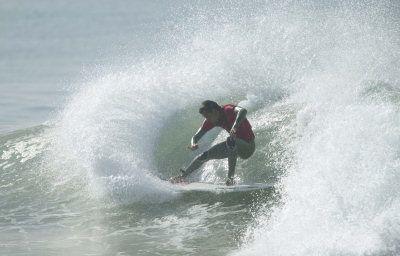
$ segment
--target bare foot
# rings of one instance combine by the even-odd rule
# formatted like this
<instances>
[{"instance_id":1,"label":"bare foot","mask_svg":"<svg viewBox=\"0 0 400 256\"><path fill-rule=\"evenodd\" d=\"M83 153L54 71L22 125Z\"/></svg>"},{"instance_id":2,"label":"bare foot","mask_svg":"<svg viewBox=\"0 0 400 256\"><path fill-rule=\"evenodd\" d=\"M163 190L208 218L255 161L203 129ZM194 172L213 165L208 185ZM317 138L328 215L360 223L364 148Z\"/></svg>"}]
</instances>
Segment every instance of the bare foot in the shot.
<instances>
[{"instance_id":1,"label":"bare foot","mask_svg":"<svg viewBox=\"0 0 400 256\"><path fill-rule=\"evenodd\" d=\"M236 184L235 183L233 178L228 178L226 181L226 185L229 186Z\"/></svg>"},{"instance_id":2,"label":"bare foot","mask_svg":"<svg viewBox=\"0 0 400 256\"><path fill-rule=\"evenodd\" d=\"M180 176L171 177L169 180L170 182L174 184L176 183L180 183L185 182L185 178L183 176L179 175Z\"/></svg>"}]
</instances>

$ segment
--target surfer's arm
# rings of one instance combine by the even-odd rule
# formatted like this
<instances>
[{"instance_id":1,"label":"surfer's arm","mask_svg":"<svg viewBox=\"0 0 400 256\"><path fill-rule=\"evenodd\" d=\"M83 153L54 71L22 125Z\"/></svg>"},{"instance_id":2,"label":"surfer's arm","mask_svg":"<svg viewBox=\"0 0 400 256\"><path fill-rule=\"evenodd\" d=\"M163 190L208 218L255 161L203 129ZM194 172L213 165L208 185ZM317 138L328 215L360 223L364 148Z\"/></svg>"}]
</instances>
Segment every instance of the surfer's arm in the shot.
<instances>
[{"instance_id":1,"label":"surfer's arm","mask_svg":"<svg viewBox=\"0 0 400 256\"><path fill-rule=\"evenodd\" d=\"M237 129L240 125L242 121L246 118L247 110L244 108L237 106L234 109L235 112L237 113L236 118L232 127L233 128Z\"/></svg>"},{"instance_id":2,"label":"surfer's arm","mask_svg":"<svg viewBox=\"0 0 400 256\"><path fill-rule=\"evenodd\" d=\"M207 131L201 128L203 127L200 127L196 133L192 138L191 140L191 144L192 146L196 144L197 144L197 143L206 132Z\"/></svg>"}]
</instances>

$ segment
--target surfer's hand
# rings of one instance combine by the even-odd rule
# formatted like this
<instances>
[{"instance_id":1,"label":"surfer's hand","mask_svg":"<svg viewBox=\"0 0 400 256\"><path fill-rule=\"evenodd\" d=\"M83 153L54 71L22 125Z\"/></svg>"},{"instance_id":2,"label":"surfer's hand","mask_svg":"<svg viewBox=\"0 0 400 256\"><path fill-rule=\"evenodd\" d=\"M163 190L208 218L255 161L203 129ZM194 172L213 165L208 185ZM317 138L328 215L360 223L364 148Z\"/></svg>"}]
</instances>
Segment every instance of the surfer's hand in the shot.
<instances>
[{"instance_id":1,"label":"surfer's hand","mask_svg":"<svg viewBox=\"0 0 400 256\"><path fill-rule=\"evenodd\" d=\"M237 128L235 127L233 127L230 131L230 135L234 137L236 137Z\"/></svg>"},{"instance_id":2,"label":"surfer's hand","mask_svg":"<svg viewBox=\"0 0 400 256\"><path fill-rule=\"evenodd\" d=\"M192 150L196 150L198 148L198 144L192 144L194 145L189 145L188 148Z\"/></svg>"}]
</instances>

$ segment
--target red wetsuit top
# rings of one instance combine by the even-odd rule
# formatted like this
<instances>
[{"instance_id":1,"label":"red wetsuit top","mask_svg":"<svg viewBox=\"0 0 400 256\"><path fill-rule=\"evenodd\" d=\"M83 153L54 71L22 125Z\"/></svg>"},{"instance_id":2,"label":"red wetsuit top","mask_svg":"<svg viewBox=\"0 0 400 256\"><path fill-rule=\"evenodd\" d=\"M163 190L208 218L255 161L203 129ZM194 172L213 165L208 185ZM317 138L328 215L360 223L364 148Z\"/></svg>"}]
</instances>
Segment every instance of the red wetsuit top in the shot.
<instances>
[{"instance_id":1,"label":"red wetsuit top","mask_svg":"<svg viewBox=\"0 0 400 256\"><path fill-rule=\"evenodd\" d=\"M206 119L203 122L201 129L207 131L211 129L216 126L223 127L226 131L230 132L231 129L236 119L237 113L234 111L235 105L231 104L227 104L222 106L223 114L224 114L221 121L221 118L216 125L215 125ZM255 138L255 136L252 130L252 128L247 118L244 118L240 124L236 132L237 139L238 138L239 138L249 142Z\"/></svg>"}]
</instances>

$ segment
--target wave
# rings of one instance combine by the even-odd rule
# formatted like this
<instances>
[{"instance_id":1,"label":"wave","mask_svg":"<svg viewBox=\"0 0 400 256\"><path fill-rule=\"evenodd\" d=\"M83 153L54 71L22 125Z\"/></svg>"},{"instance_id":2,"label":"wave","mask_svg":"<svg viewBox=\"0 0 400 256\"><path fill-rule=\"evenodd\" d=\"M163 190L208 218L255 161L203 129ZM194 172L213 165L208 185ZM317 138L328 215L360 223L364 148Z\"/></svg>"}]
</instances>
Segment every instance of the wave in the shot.
<instances>
[{"instance_id":1,"label":"wave","mask_svg":"<svg viewBox=\"0 0 400 256\"><path fill-rule=\"evenodd\" d=\"M176 40L175 48L130 64L128 68L98 75L79 88L49 127L36 127L1 137L2 168L15 174L21 169L40 170L45 181L30 174L49 193L79 191L79 198L94 198L119 204L168 202L182 196L174 187L160 179L176 174L179 167L188 163L195 153L187 153L184 148L202 121L196 110L201 100L212 99L225 103L234 102L249 108L249 118L256 134L257 151L251 159L239 162L237 173L240 181L274 181L278 190L274 203L268 203L258 211L236 255L270 255L393 254L398 253L400 195L397 188L400 183L399 169L399 108L398 63L399 55L396 14L390 8L390 2L368 4L335 2L323 7L318 2L270 1L264 4L249 4L241 9L221 6L215 11L223 16L201 12L171 32ZM226 162L214 161L203 166L197 177L207 181L220 181L226 176ZM199 151L226 138L223 131L215 130L204 138ZM35 162L28 168L22 164Z\"/></svg>"}]
</instances>

